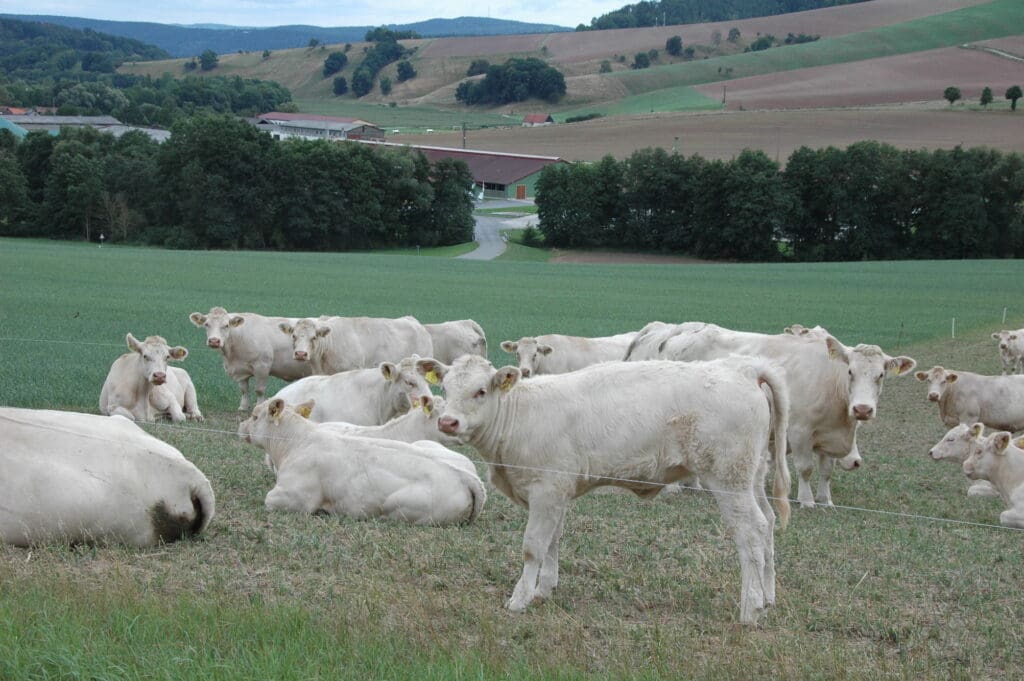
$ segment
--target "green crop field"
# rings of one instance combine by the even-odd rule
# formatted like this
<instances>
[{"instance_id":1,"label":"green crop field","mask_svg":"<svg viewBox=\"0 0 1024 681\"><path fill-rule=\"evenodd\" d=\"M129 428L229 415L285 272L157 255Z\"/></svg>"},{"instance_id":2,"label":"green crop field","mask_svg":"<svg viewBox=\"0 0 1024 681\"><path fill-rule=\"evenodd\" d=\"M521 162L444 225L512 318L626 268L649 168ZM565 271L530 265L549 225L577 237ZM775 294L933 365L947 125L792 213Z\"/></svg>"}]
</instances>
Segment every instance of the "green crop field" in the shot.
<instances>
[{"instance_id":1,"label":"green crop field","mask_svg":"<svg viewBox=\"0 0 1024 681\"><path fill-rule=\"evenodd\" d=\"M776 535L779 601L755 628L737 626L739 573L735 549L710 499L697 491L666 495L644 502L624 494L592 494L577 501L569 515L561 556L562 579L554 597L517 616L502 609L518 574L525 513L491 488L483 514L469 527L429 528L265 512L262 501L274 481L259 451L232 436L240 419L235 388L187 315L216 305L271 314L415 315L426 322L472 317L484 327L494 363L506 363L499 341L545 331L597 336L637 328L649 321L705 320L740 329L776 332L788 323L823 324L845 343L871 342L919 362L992 373L1000 369L991 331L1024 326L1024 308L1017 290L1024 264L1014 260L773 265L577 265L511 261L479 262L411 255L177 251L0 239L0 405L97 411L98 392L111 362L124 350L124 334L160 335L191 350L183 364L195 381L206 422L145 427L177 447L209 476L217 496L217 514L204 538L143 551L112 547L0 548L0 679L70 678L479 679L695 678L947 679L1018 678L1024 669L1023 533L998 527L999 499L965 497L966 481L955 467L929 461L925 452L945 432L920 383L909 377L887 379L878 418L859 430L864 469L834 477L835 510L795 510L789 529Z\"/></svg>"}]
</instances>

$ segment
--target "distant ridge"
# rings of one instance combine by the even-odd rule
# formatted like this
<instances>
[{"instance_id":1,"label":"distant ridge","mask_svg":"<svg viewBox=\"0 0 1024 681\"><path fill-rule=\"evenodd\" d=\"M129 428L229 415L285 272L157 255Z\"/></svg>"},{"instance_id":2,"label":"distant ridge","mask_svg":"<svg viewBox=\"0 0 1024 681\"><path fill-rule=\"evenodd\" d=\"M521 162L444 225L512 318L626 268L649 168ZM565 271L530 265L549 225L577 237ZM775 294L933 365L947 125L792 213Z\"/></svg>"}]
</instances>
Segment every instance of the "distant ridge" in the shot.
<instances>
[{"instance_id":1,"label":"distant ridge","mask_svg":"<svg viewBox=\"0 0 1024 681\"><path fill-rule=\"evenodd\" d=\"M0 14L0 16L25 21L44 22L79 29L89 29L99 32L136 39L161 48L176 57L195 56L208 49L220 54L248 51L273 50L306 47L312 38L327 44L363 41L366 32L376 26L334 27L322 27L303 25L251 28L244 28L211 24L192 26L144 22L125 22L50 15ZM567 27L479 17L460 17L453 19L436 18L409 24L391 24L386 26L394 30L411 30L424 37L480 36L564 32L574 30Z\"/></svg>"}]
</instances>

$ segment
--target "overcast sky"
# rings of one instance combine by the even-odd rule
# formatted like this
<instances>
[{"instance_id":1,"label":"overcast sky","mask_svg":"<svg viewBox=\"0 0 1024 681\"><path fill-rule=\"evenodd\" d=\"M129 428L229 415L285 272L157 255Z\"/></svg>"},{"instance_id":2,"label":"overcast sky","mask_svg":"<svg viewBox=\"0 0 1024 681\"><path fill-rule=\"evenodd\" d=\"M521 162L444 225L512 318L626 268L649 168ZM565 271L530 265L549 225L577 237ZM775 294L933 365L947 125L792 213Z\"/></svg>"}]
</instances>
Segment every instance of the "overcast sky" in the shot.
<instances>
[{"instance_id":1,"label":"overcast sky","mask_svg":"<svg viewBox=\"0 0 1024 681\"><path fill-rule=\"evenodd\" d=\"M455 18L463 16L478 16L535 23L555 24L573 28L581 23L590 25L590 19L631 3L627 0L455 0L436 4L419 0L180 0L169 2L149 2L134 0L77 1L73 0L0 0L0 13L58 15L110 20L186 24L214 23L241 26L271 26L301 24L329 27L342 26L376 26L384 24L403 24L434 18Z\"/></svg>"}]
</instances>

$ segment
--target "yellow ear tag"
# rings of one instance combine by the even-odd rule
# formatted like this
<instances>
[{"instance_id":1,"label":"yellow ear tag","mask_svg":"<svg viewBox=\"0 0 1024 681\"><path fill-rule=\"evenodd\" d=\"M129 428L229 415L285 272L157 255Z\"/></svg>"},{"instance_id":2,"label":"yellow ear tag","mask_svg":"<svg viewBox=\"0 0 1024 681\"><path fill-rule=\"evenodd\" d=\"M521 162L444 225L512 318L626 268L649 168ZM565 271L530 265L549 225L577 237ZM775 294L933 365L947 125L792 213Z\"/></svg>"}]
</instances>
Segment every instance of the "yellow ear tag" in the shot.
<instances>
[{"instance_id":1,"label":"yellow ear tag","mask_svg":"<svg viewBox=\"0 0 1024 681\"><path fill-rule=\"evenodd\" d=\"M1024 449L1024 438L1020 438L1015 442L1015 446L1020 449Z\"/></svg>"},{"instance_id":2,"label":"yellow ear tag","mask_svg":"<svg viewBox=\"0 0 1024 681\"><path fill-rule=\"evenodd\" d=\"M421 408L424 413L425 414L429 416L430 415L432 410L432 406L427 402L425 400L421 406Z\"/></svg>"},{"instance_id":3,"label":"yellow ear tag","mask_svg":"<svg viewBox=\"0 0 1024 681\"><path fill-rule=\"evenodd\" d=\"M901 372L901 368L900 364L896 364L894 368L894 374L898 376Z\"/></svg>"},{"instance_id":4,"label":"yellow ear tag","mask_svg":"<svg viewBox=\"0 0 1024 681\"><path fill-rule=\"evenodd\" d=\"M509 391L513 385L513 379L511 375L507 375L500 386L501 390L505 392Z\"/></svg>"},{"instance_id":5,"label":"yellow ear tag","mask_svg":"<svg viewBox=\"0 0 1024 681\"><path fill-rule=\"evenodd\" d=\"M312 409L308 406L302 406L298 408L298 413L303 417L308 419L310 417Z\"/></svg>"},{"instance_id":6,"label":"yellow ear tag","mask_svg":"<svg viewBox=\"0 0 1024 681\"><path fill-rule=\"evenodd\" d=\"M431 370L425 373L425 378L429 384L435 385L439 385L440 381L438 376L435 370L431 369Z\"/></svg>"}]
</instances>

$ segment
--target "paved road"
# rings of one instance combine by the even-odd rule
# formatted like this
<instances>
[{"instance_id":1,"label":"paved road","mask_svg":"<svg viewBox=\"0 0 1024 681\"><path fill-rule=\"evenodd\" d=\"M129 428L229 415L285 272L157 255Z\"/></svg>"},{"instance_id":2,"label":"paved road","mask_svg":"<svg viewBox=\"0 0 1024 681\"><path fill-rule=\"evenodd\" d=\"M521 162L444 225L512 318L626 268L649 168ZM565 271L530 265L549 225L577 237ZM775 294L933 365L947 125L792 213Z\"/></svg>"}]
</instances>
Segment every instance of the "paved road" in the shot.
<instances>
[{"instance_id":1,"label":"paved road","mask_svg":"<svg viewBox=\"0 0 1024 681\"><path fill-rule=\"evenodd\" d=\"M457 257L465 259L488 260L496 258L505 251L506 245L500 235L500 229L517 228L525 228L524 218L510 218L506 216L477 215L475 219L474 239L478 245L477 249ZM500 208L527 205L532 202L513 200L487 200L476 204L476 208ZM536 222L536 215L529 215L525 219Z\"/></svg>"}]
</instances>

